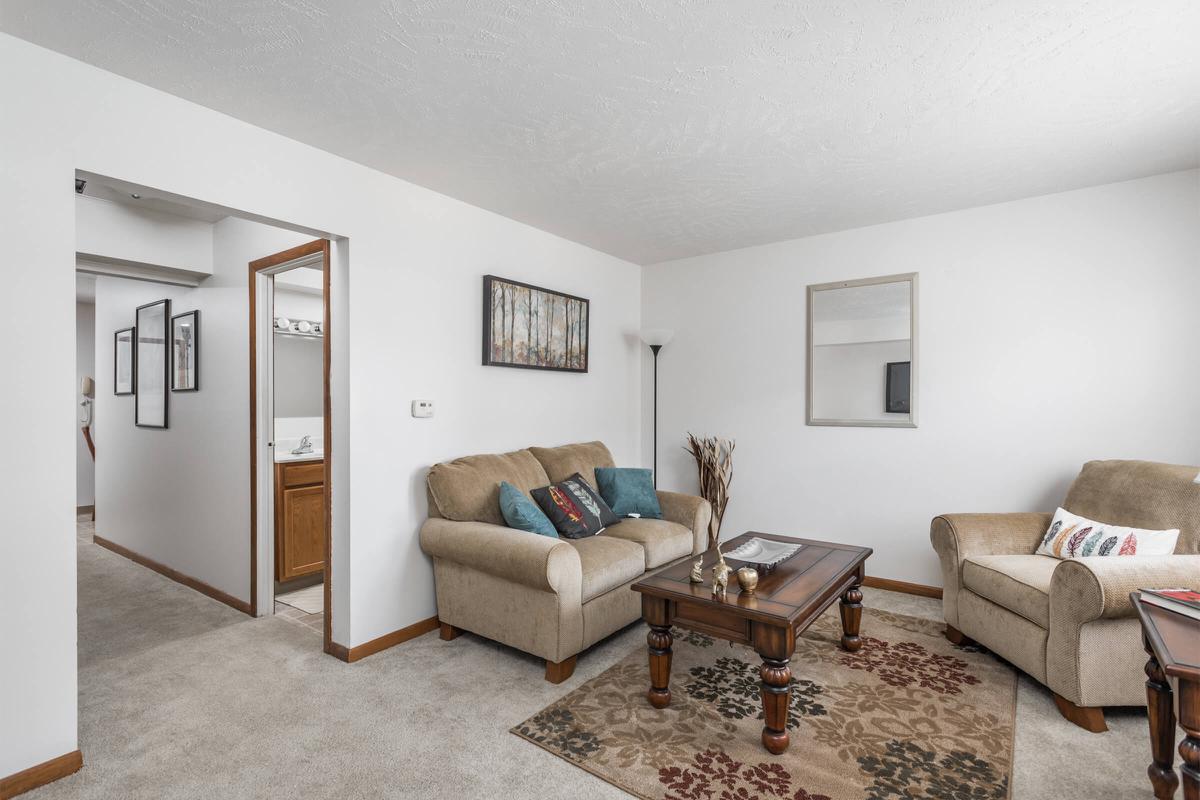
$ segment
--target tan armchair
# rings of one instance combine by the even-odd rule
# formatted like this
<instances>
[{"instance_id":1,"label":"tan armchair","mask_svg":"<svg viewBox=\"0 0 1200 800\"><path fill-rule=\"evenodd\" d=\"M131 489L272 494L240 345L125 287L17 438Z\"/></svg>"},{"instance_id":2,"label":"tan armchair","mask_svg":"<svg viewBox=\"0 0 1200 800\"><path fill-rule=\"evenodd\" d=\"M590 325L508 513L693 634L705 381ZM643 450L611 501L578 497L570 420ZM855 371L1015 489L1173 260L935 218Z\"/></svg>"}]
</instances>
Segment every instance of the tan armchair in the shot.
<instances>
[{"instance_id":1,"label":"tan armchair","mask_svg":"<svg viewBox=\"0 0 1200 800\"><path fill-rule=\"evenodd\" d=\"M507 528L499 511L498 486L504 480L525 491L567 478L577 471L593 484L595 466L614 466L610 453L600 442L552 448L532 448L505 454L472 456L433 466L428 477L429 517L420 530L421 549L433 560L438 613L443 639L453 639L465 630L546 659L546 679L557 684L571 676L578 653L640 618L640 596L628 587L644 576L694 557L706 549L711 506L702 498L670 492L657 492L664 519L626 519L595 536L579 540L557 539Z\"/></svg>"},{"instance_id":2,"label":"tan armchair","mask_svg":"<svg viewBox=\"0 0 1200 800\"><path fill-rule=\"evenodd\" d=\"M933 519L930 536L941 563L944 589L943 606L947 637L958 645L975 639L1051 689L1060 711L1071 721L1094 732L1106 731L1102 707L1146 705L1140 625L1127 598L1135 589L1177 586L1200 587L1200 486L1192 482L1199 468L1134 461L1106 461L1086 463L1062 505L1073 513L1110 524L1153 529L1179 528L1181 533L1173 556L1090 557L1063 561L1034 553L1051 521L1052 513L946 514Z\"/></svg>"}]
</instances>

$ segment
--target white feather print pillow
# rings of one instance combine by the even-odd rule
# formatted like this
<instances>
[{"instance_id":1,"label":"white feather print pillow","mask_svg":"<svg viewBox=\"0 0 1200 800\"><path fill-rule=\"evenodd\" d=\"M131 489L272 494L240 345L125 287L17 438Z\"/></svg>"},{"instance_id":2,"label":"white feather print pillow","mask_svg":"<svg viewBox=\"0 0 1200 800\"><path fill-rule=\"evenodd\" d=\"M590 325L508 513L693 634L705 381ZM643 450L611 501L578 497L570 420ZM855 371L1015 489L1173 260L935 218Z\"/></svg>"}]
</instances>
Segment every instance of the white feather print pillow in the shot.
<instances>
[{"instance_id":1,"label":"white feather print pillow","mask_svg":"<svg viewBox=\"0 0 1200 800\"><path fill-rule=\"evenodd\" d=\"M1072 514L1061 507L1056 511L1051 524L1035 553L1061 559L1068 559L1101 556L1165 555L1173 554L1180 531L1175 529L1157 531L1110 525Z\"/></svg>"}]
</instances>

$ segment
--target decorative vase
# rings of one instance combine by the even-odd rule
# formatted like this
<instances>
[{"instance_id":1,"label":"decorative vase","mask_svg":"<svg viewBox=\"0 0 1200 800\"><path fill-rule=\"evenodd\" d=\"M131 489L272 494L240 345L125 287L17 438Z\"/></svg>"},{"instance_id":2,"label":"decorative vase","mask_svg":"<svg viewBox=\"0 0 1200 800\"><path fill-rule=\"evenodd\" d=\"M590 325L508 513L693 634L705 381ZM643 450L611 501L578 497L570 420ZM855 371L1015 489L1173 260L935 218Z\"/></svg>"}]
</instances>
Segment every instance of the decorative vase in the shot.
<instances>
[{"instance_id":1,"label":"decorative vase","mask_svg":"<svg viewBox=\"0 0 1200 800\"><path fill-rule=\"evenodd\" d=\"M743 593L748 594L752 594L755 590L757 586L759 578L758 572L753 567L745 566L737 570L737 577L738 583Z\"/></svg>"}]
</instances>

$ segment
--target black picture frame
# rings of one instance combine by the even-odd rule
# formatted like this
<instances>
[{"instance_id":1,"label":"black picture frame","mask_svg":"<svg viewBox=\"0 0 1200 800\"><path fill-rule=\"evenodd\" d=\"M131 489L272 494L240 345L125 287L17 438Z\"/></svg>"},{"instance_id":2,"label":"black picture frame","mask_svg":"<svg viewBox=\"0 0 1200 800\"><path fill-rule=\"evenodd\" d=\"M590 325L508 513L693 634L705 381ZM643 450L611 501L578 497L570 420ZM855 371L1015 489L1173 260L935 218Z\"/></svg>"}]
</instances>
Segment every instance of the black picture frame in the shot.
<instances>
[{"instance_id":1,"label":"black picture frame","mask_svg":"<svg viewBox=\"0 0 1200 800\"><path fill-rule=\"evenodd\" d=\"M136 336L134 327L129 327L114 331L113 337L113 395L118 396L126 396L133 395L136 390ZM127 341L124 343L128 350L127 356L129 364L128 390L121 391L122 384L120 375L121 369L122 333L128 335Z\"/></svg>"},{"instance_id":2,"label":"black picture frame","mask_svg":"<svg viewBox=\"0 0 1200 800\"><path fill-rule=\"evenodd\" d=\"M906 414L910 413L911 401L911 361L904 361L900 362L886 362L885 412Z\"/></svg>"},{"instance_id":3,"label":"black picture frame","mask_svg":"<svg viewBox=\"0 0 1200 800\"><path fill-rule=\"evenodd\" d=\"M581 297L514 280L486 274L483 281L482 365L489 366L580 373L589 372L590 340L590 300ZM563 315L563 328L560 334L556 327L555 316L560 310ZM517 323L517 315L524 313L524 322ZM506 332L496 328L506 324L510 330ZM521 305L523 293L525 305Z\"/></svg>"},{"instance_id":4,"label":"black picture frame","mask_svg":"<svg viewBox=\"0 0 1200 800\"><path fill-rule=\"evenodd\" d=\"M169 420L170 372L170 299L164 299L138 306L135 312L135 393L134 423L136 427L156 429L167 429ZM161 308L161 330L154 330L152 312L157 308ZM162 397L160 413L158 409L150 408L153 398L160 392ZM161 357L155 352L155 348L161 348Z\"/></svg>"},{"instance_id":5,"label":"black picture frame","mask_svg":"<svg viewBox=\"0 0 1200 800\"><path fill-rule=\"evenodd\" d=\"M192 310L172 316L170 324L171 358L170 374L172 392L187 392L198 391L200 386L200 356L199 352L200 330L200 310ZM190 332L190 345L193 365L192 376L192 382L190 386L180 385L181 376L179 362L179 342L176 335L176 322L190 317L188 325Z\"/></svg>"}]
</instances>

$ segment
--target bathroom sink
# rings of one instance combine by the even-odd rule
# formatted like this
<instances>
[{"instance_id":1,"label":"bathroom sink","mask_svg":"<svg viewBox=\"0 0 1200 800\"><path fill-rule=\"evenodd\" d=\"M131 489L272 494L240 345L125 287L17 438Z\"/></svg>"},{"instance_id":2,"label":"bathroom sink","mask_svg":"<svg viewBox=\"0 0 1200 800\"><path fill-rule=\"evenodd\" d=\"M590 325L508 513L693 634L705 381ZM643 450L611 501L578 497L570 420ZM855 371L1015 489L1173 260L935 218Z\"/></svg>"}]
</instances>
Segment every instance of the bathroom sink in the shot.
<instances>
[{"instance_id":1,"label":"bathroom sink","mask_svg":"<svg viewBox=\"0 0 1200 800\"><path fill-rule=\"evenodd\" d=\"M283 463L300 461L319 460L323 459L324 455L323 451L314 449L311 453L293 454L289 450L277 451L275 454L275 463Z\"/></svg>"}]
</instances>

